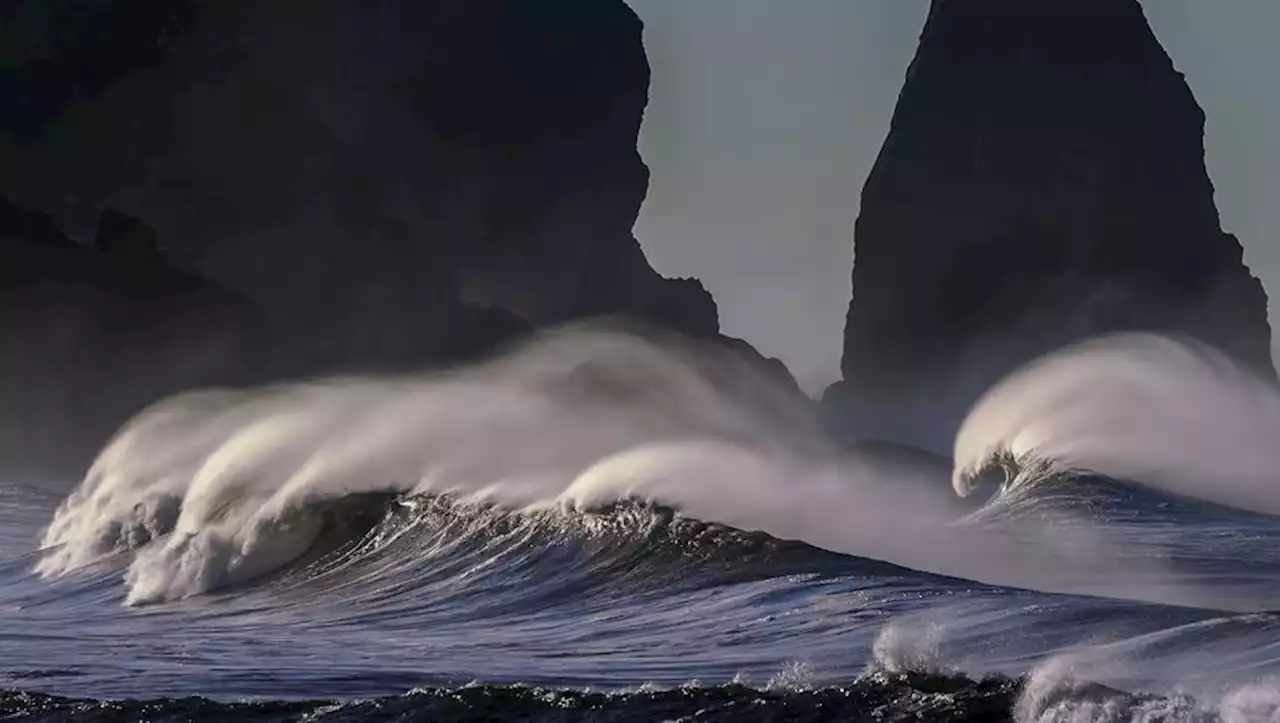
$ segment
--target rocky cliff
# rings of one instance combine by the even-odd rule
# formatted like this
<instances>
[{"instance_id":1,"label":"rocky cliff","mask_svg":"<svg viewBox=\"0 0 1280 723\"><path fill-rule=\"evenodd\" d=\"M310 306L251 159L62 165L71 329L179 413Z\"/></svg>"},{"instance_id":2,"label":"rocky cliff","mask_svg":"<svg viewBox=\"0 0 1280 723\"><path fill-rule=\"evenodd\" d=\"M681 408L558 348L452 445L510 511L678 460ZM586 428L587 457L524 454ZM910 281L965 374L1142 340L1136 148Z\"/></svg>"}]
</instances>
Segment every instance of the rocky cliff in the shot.
<instances>
[{"instance_id":1,"label":"rocky cliff","mask_svg":"<svg viewBox=\"0 0 1280 723\"><path fill-rule=\"evenodd\" d=\"M92 245L80 244L58 232L52 218L17 208L0 197L0 410L0 470L8 479L27 482L56 474L72 480L105 440L128 418L158 397L191 388L248 381L265 360L265 333L255 309L245 300L215 284L172 267L160 253L146 224L118 212L108 210Z\"/></svg>"},{"instance_id":2,"label":"rocky cliff","mask_svg":"<svg viewBox=\"0 0 1280 723\"><path fill-rule=\"evenodd\" d=\"M956 424L976 395L1014 366L1077 337L1130 328L1188 333L1216 345L1267 376L1272 376L1265 292L1243 263L1240 243L1221 229L1204 163L1202 110L1150 29L1136 0L935 0L883 148L865 187L856 235L853 298L847 317L842 382L829 390L827 403L851 434L896 438L946 450Z\"/></svg>"},{"instance_id":3,"label":"rocky cliff","mask_svg":"<svg viewBox=\"0 0 1280 723\"><path fill-rule=\"evenodd\" d=\"M243 0L85 3L50 0L47 13L33 3L15 3L21 37L48 38L0 77L26 99L1 154L0 192L73 225L90 223L104 205L123 208L153 225L177 261L250 295L284 328L324 327L306 357L330 356L337 365L372 348L416 357L422 349L405 349L405 324L416 324L429 336L442 303L500 308L538 325L602 313L624 313L702 336L717 332L715 303L696 281L665 280L651 269L630 231L647 188L647 171L635 148L649 84L640 21L622 0L561 0L541 4L517 0L260 3Z\"/></svg>"},{"instance_id":4,"label":"rocky cliff","mask_svg":"<svg viewBox=\"0 0 1280 723\"><path fill-rule=\"evenodd\" d=\"M635 149L650 80L639 20L622 0L403 0L264 3L247 0L103 0L20 0L0 10L0 195L13 199L9 247L41 245L40 253L23 252L21 280L61 278L110 255L144 267L161 239L168 266L186 268L250 300L270 340L252 375L258 380L333 372L414 369L471 358L535 327L599 315L627 316L699 337L719 338L715 302L696 280L664 279L651 268L630 232L647 189L648 172ZM101 347L127 347L130 337L103 331L128 327L88 312L83 325L66 327L76 351L45 349L69 378ZM171 300L153 287L99 283L120 275L104 268L90 272L94 296L50 292L39 304L94 305L113 293L147 297L157 309ZM118 373L146 387L147 365L117 365ZM10 294L7 309L16 319L32 315ZM0 400L5 409L26 409L38 402L27 394L19 406ZM94 385L86 383L79 401L92 403ZM120 208L130 215L101 215L105 208ZM152 393L168 393L173 384L155 384ZM83 248L97 234L94 254Z\"/></svg>"}]
</instances>

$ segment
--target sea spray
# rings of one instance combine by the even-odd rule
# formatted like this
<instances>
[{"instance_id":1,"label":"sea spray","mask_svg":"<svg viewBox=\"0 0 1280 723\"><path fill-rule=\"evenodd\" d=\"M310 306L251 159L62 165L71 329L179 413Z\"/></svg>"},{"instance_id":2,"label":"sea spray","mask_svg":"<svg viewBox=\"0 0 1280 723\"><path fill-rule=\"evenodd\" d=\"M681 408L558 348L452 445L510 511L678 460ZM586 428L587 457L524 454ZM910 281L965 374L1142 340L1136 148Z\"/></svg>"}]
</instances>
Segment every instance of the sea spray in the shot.
<instances>
[{"instance_id":1,"label":"sea spray","mask_svg":"<svg viewBox=\"0 0 1280 723\"><path fill-rule=\"evenodd\" d=\"M64 503L46 532L42 574L56 574L122 551L141 548L128 574L131 602L187 597L266 572L303 553L318 527L312 508L320 502L368 492L448 494L518 507L608 502L628 494L647 495L635 482L642 479L675 499L695 466L720 483L714 492L722 496L738 477L775 459L773 477L785 476L802 464L781 460L834 457L809 410L759 372L736 359L665 339L663 343L626 333L575 326L547 336L506 357L479 366L441 374L323 380L247 392L200 392L162 402L131 421L102 453L79 488ZM762 504L772 505L788 495L776 478Z\"/></svg>"},{"instance_id":2,"label":"sea spray","mask_svg":"<svg viewBox=\"0 0 1280 723\"><path fill-rule=\"evenodd\" d=\"M1006 481L1009 486L1046 479L1051 471L1084 470L1153 486L1167 492L1271 514L1280 512L1280 389L1250 374L1224 355L1196 341L1145 334L1125 334L1096 339L1056 352L1014 373L986 393L967 416L956 439L953 484L960 495L969 494L996 469L1035 464Z\"/></svg>"},{"instance_id":3,"label":"sea spray","mask_svg":"<svg viewBox=\"0 0 1280 723\"><path fill-rule=\"evenodd\" d=\"M942 643L945 634L942 625L928 616L917 616L890 622L881 629L872 646L873 661L871 671L880 670L891 673L915 672L920 673L944 673L949 671L943 662Z\"/></svg>"},{"instance_id":4,"label":"sea spray","mask_svg":"<svg viewBox=\"0 0 1280 723\"><path fill-rule=\"evenodd\" d=\"M838 452L811 426L804 400L752 402L749 392L770 393L765 382L736 391L732 370L662 341L580 330L555 335L495 362L444 374L322 380L239 394L203 392L169 400L127 424L50 528L51 545L4 561L4 619L12 684L93 696L356 697L423 691L369 705L414 708L476 692L478 704L519 714L521 688L509 682L610 690L650 679L692 708L740 706L758 715L766 698L791 711L799 703L854 719L893 710L912 720L1010 719L1019 695L1022 720L1269 720L1275 716L1275 616L1221 613L1217 603L1245 590L1271 608L1275 597L1275 519L1173 497L1055 464L1048 479L1010 454L1011 487L984 506L981 520L957 509L946 473L923 465L919 481L876 456ZM1163 594L1162 555L1170 542L1209 595ZM676 715L657 691L618 694L619 704L647 719ZM217 596L137 612L116 610L124 567L132 602L161 602L218 589ZM1103 594L1065 597L979 584L974 580ZM1112 595L1201 603L1202 610L1117 601ZM859 555L971 579L948 579L869 561ZM57 580L31 580L28 566L41 557ZM46 522L55 502L47 497L23 515ZM738 675L770 690L717 685ZM60 575L119 552L90 572ZM670 688L697 677L709 688ZM475 678L489 686L452 687Z\"/></svg>"},{"instance_id":5,"label":"sea spray","mask_svg":"<svg viewBox=\"0 0 1280 723\"><path fill-rule=\"evenodd\" d=\"M1139 598L1164 571L1158 560L1119 560L1102 537L1087 544L1048 530L1021 531L1014 536L954 522L960 517L945 478L862 454L841 452L823 436L810 404L740 359L674 340L581 326L553 332L502 358L447 373L321 380L247 392L200 392L162 402L132 420L102 452L82 484L61 506L45 534L40 574L59 575L118 553L134 555L126 575L130 604L186 598L271 573L308 552L323 527L323 509L371 493L417 497L447 496L461 504L481 502L506 509L591 511L629 498L664 505L688 517L927 571L987 582L1048 589L1099 591Z\"/></svg>"}]
</instances>

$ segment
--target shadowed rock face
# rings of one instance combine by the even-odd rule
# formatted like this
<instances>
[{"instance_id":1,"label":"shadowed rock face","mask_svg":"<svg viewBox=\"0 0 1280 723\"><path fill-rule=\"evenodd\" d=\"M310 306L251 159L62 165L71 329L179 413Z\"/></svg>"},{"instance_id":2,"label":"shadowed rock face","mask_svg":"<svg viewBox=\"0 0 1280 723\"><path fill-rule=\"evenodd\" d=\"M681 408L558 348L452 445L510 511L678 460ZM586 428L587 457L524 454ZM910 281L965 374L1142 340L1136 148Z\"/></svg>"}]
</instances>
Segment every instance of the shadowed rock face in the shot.
<instances>
[{"instance_id":1,"label":"shadowed rock face","mask_svg":"<svg viewBox=\"0 0 1280 723\"><path fill-rule=\"evenodd\" d=\"M94 247L79 244L55 231L51 220L0 202L0 322L0 469L9 481L30 482L55 474L72 480L121 422L159 397L189 388L249 381L266 360L265 333L256 310L244 299L208 281L173 268L155 251L141 257L109 243ZM154 238L144 223L117 212L107 212L103 224L137 237Z\"/></svg>"},{"instance_id":2,"label":"shadowed rock face","mask_svg":"<svg viewBox=\"0 0 1280 723\"><path fill-rule=\"evenodd\" d=\"M631 231L646 191L648 172L635 149L650 80L638 19L622 0L399 0L280 3L249 0L16 0L0 4L0 198L0 264L0 313L7 315L5 334L25 348L7 362L16 378L37 375L49 384L9 389L0 406L44 404L46 421L13 438L49 440L79 435L89 450L140 403L188 386L349 372L415 369L473 359L537 327L598 315L627 316L699 337L719 338L715 303L697 280L665 280L650 267ZM250 311L226 319L253 339L252 356L205 354L199 374L156 374L170 349L234 343L196 330L227 307L233 297ZM58 378L77 379L75 395L57 394ZM95 423L77 424L75 408L91 409ZM754 357L747 345L728 339L724 343ZM118 396L105 391L122 385L133 391Z\"/></svg>"},{"instance_id":3,"label":"shadowed rock face","mask_svg":"<svg viewBox=\"0 0 1280 723\"><path fill-rule=\"evenodd\" d=\"M1168 330L1198 336L1272 378L1265 293L1243 262L1240 243L1221 229L1203 159L1203 112L1146 23L1137 0L935 0L879 159L865 187L856 232L856 257L842 368L845 381L828 392L829 407L854 432L946 447L963 411L984 388L1020 363L1079 337L1120 330Z\"/></svg>"},{"instance_id":4,"label":"shadowed rock face","mask_svg":"<svg viewBox=\"0 0 1280 723\"><path fill-rule=\"evenodd\" d=\"M80 0L6 0L0 7L0 128L27 142L40 138L71 104L93 99L125 75L160 64L189 27L194 6L190 0L146 0L95 2Z\"/></svg>"},{"instance_id":5,"label":"shadowed rock face","mask_svg":"<svg viewBox=\"0 0 1280 723\"><path fill-rule=\"evenodd\" d=\"M649 70L641 40L642 24L622 0L514 0L261 3L244 0L189 0L176 4L50 0L42 5L31 0L12 6L39 43L0 79L24 90L23 110L0 147L0 193L73 226L91 224L103 206L116 206L149 221L177 262L249 295L283 328L323 327L324 344L314 343L304 356L345 364L364 355L373 334L401 338L409 325L431 335L435 309L457 303L500 308L538 326L596 314L626 313L697 335L717 333L715 302L696 281L669 281L653 272L631 232L649 180L635 146L647 97ZM117 29L105 39L94 22Z\"/></svg>"}]
</instances>

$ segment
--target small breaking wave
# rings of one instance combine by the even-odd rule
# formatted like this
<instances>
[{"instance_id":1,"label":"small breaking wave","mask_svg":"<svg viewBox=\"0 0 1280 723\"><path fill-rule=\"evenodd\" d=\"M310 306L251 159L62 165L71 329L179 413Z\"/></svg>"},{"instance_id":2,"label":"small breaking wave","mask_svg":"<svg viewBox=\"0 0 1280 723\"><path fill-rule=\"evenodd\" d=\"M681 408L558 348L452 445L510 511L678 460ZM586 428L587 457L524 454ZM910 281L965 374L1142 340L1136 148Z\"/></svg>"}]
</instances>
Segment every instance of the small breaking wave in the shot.
<instances>
[{"instance_id":1,"label":"small breaking wave","mask_svg":"<svg viewBox=\"0 0 1280 723\"><path fill-rule=\"evenodd\" d=\"M1017 371L985 393L962 424L955 443L952 485L962 497L994 482L1004 492L1029 484L1042 484L1064 476L1096 474L1151 486L1163 492L1273 515L1280 513L1280 389L1254 376L1221 353L1194 340L1143 334L1122 334L1088 341L1049 355Z\"/></svg>"}]
</instances>

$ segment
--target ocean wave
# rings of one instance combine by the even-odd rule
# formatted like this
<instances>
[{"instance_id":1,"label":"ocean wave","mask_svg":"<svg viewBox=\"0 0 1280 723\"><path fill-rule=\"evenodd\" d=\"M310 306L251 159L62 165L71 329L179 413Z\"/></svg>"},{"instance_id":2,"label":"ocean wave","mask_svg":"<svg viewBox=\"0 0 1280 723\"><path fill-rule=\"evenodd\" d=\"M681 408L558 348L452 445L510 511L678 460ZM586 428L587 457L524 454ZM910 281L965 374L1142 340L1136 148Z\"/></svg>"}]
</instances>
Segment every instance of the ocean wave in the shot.
<instances>
[{"instance_id":1,"label":"ocean wave","mask_svg":"<svg viewBox=\"0 0 1280 723\"><path fill-rule=\"evenodd\" d=\"M962 497L994 483L1004 494L1020 487L1094 475L1152 487L1165 493L1280 516L1280 490L1275 471L1280 468L1280 387L1256 377L1219 352L1195 340L1144 334L1120 334L1087 341L1044 357L1006 377L978 401L961 426L955 442L952 484Z\"/></svg>"},{"instance_id":2,"label":"ocean wave","mask_svg":"<svg viewBox=\"0 0 1280 723\"><path fill-rule=\"evenodd\" d=\"M839 451L827 441L809 407L747 365L687 345L595 328L576 327L559 331L493 362L445 374L325 380L246 392L202 392L167 400L133 419L103 451L82 484L63 503L46 531L38 571L45 576L62 575L123 553L131 559L125 576L130 604L164 602L245 584L291 566L323 546L335 512L370 498L418 499L440 497L462 506L488 506L512 514L588 512L631 500L672 509L683 518L805 543L812 548L985 583L1198 604L1209 598L1201 591L1170 593L1184 583L1164 560L1125 554L1126 543L1090 526L1022 526L1013 531L968 523L943 475L865 454ZM1013 447L988 444L985 457L963 457L971 466ZM411 559L427 555L421 550L404 550Z\"/></svg>"},{"instance_id":3,"label":"ocean wave","mask_svg":"<svg viewBox=\"0 0 1280 723\"><path fill-rule=\"evenodd\" d=\"M445 375L324 381L245 393L209 392L179 397L148 410L127 425L99 457L82 485L61 506L45 535L41 574L58 575L125 551L135 555L126 577L131 604L179 599L256 578L303 555L320 533L324 504L358 494L449 495L463 502L485 502L527 512L556 507L585 510L632 498L668 505L690 517L880 559L936 557L937 547L924 542L954 517L947 495L928 493L923 483L900 485L901 471L837 453L823 438L810 409L741 364L626 334L576 328L567 330L490 364Z\"/></svg>"},{"instance_id":4,"label":"ocean wave","mask_svg":"<svg viewBox=\"0 0 1280 723\"><path fill-rule=\"evenodd\" d=\"M768 716L949 720L1267 720L1280 698L1261 676L1274 673L1275 598L1280 589L1280 521L1247 495L1267 496L1259 440L1210 430L1207 452L1238 455L1182 476L1149 461L1209 423L1184 408L1255 410L1254 422L1268 423L1269 390L1210 353L1176 340L1117 337L1063 352L1027 369L980 402L961 434L954 474L902 451L842 450L829 443L806 404L751 370L692 346L621 332L579 327L563 330L492 362L443 374L317 380L268 389L200 392L167 400L132 419L103 451L84 481L55 511L38 552L28 537L0 562L2 638L15 644L0 686L91 696L209 693L232 700L302 696L341 700L237 704L196 699L116 702L0 692L0 715L175 719L374 720L391 716L465 720L492 717L716 720ZM22 488L0 488L0 513L28 536L53 512L58 499ZM990 500L959 500L979 482L995 482ZM1189 385L1188 402L1163 396L1179 384ZM1220 467L1215 487L1195 475ZM676 685L694 676L723 685ZM1101 429L1085 423L1099 404Z\"/></svg>"},{"instance_id":5,"label":"ocean wave","mask_svg":"<svg viewBox=\"0 0 1280 723\"><path fill-rule=\"evenodd\" d=\"M471 600L456 610L472 622L518 610L529 615L557 607L578 605L591 596L663 593L790 575L908 576L909 572L887 564L835 554L801 543L686 518L670 509L638 501L619 502L589 512L563 508L513 512L489 503L461 502L453 498L418 496L388 500L382 518L373 526L336 508L322 529L317 544L303 556L257 583L286 598L295 591L303 599L326 599L350 611L366 611L387 602L403 606L425 598L446 609L453 598Z\"/></svg>"},{"instance_id":6,"label":"ocean wave","mask_svg":"<svg viewBox=\"0 0 1280 723\"><path fill-rule=\"evenodd\" d=\"M63 504L46 533L42 574L58 574L127 550L137 550L128 578L133 603L185 597L259 575L303 554L318 533L321 517L314 512L323 502L366 493L454 494L473 500L490 500L514 508L553 505L578 496L599 502L610 484L625 484L602 473L599 467L659 470L674 465L696 464L751 448L761 455L787 445L797 449L818 436L800 433L812 420L778 402L783 394L762 381L742 385L750 395L721 393L728 371L746 378L752 371L723 362L714 382L690 360L691 355L623 334L572 330L481 367L444 375L331 380L249 392L204 392L165 401L131 421L102 453L81 485ZM775 409L770 415L746 411L743 399ZM579 483L571 496L565 491L584 475L595 481Z\"/></svg>"}]
</instances>

